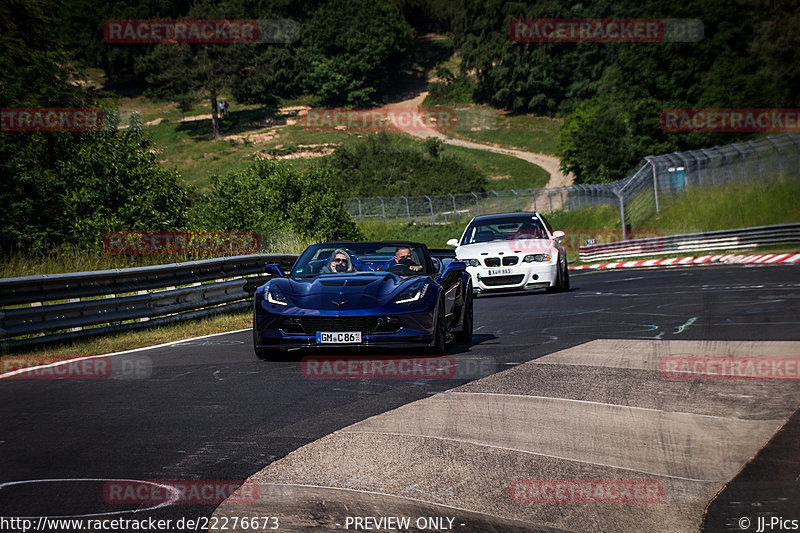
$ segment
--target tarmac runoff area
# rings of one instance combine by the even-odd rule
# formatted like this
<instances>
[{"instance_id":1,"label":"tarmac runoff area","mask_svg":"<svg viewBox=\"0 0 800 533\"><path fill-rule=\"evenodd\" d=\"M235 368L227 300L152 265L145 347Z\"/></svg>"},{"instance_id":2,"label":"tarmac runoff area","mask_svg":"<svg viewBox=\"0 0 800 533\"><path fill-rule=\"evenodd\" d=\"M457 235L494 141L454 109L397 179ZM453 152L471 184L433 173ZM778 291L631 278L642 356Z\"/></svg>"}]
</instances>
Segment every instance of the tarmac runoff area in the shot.
<instances>
[{"instance_id":1,"label":"tarmac runoff area","mask_svg":"<svg viewBox=\"0 0 800 533\"><path fill-rule=\"evenodd\" d=\"M798 361L800 342L595 340L521 365L359 422L311 443L274 462L247 480L259 484L259 502L248 505L219 505L214 517L278 516L281 531L697 531L702 526L706 507L782 427L798 406L799 379L665 379L664 361L678 356L729 356L734 360L758 357L776 361ZM770 494L785 507L787 498ZM777 482L769 477L762 480L764 487ZM723 519L735 526L738 515Z\"/></svg>"}]
</instances>

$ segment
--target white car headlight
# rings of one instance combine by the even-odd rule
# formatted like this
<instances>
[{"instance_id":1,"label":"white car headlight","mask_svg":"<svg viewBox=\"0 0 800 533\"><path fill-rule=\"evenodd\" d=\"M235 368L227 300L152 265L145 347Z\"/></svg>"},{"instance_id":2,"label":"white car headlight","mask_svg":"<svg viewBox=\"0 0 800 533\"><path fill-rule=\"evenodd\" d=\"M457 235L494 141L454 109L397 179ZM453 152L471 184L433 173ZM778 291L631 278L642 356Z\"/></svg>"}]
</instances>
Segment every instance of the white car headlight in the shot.
<instances>
[{"instance_id":1,"label":"white car headlight","mask_svg":"<svg viewBox=\"0 0 800 533\"><path fill-rule=\"evenodd\" d=\"M544 253L546 254L531 254L527 255L523 258L523 262L529 263L532 262L550 262L551 258L550 254Z\"/></svg>"},{"instance_id":2,"label":"white car headlight","mask_svg":"<svg viewBox=\"0 0 800 533\"><path fill-rule=\"evenodd\" d=\"M266 299L268 303L285 306L288 305L288 301L282 290L276 286L268 286L266 293Z\"/></svg>"},{"instance_id":3,"label":"white car headlight","mask_svg":"<svg viewBox=\"0 0 800 533\"><path fill-rule=\"evenodd\" d=\"M394 303L399 304L404 304L418 301L424 297L428 289L428 284L424 282L414 284L406 290L401 293L395 300Z\"/></svg>"},{"instance_id":4,"label":"white car headlight","mask_svg":"<svg viewBox=\"0 0 800 533\"><path fill-rule=\"evenodd\" d=\"M471 259L461 259L467 266L478 267L481 265L479 260L477 259L469 258Z\"/></svg>"}]
</instances>

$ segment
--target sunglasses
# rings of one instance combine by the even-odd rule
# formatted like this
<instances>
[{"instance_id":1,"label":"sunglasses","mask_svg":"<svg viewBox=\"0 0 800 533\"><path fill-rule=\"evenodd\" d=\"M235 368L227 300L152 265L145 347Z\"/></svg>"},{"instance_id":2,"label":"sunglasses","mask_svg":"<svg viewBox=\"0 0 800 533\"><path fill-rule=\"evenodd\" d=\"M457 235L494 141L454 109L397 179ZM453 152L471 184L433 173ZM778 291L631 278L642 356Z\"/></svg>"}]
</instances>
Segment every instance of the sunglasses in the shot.
<instances>
[{"instance_id":1,"label":"sunglasses","mask_svg":"<svg viewBox=\"0 0 800 533\"><path fill-rule=\"evenodd\" d=\"M347 261L347 259L343 258L335 258L334 257L333 262L339 262L346 263Z\"/></svg>"}]
</instances>

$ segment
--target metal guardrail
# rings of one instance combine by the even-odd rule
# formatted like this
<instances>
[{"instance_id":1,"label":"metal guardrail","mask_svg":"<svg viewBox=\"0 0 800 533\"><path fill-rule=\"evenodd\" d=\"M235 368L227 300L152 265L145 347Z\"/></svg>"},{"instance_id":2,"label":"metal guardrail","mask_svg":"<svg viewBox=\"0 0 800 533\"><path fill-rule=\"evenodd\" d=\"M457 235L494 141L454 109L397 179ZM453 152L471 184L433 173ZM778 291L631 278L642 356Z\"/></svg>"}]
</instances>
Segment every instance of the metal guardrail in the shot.
<instances>
[{"instance_id":1,"label":"metal guardrail","mask_svg":"<svg viewBox=\"0 0 800 533\"><path fill-rule=\"evenodd\" d=\"M6 349L66 340L79 337L156 325L250 307L246 300L271 276L263 275L266 264L277 263L284 269L289 269L298 256L289 254L256 254L145 267L0 279L0 344Z\"/></svg>"},{"instance_id":2,"label":"metal guardrail","mask_svg":"<svg viewBox=\"0 0 800 533\"><path fill-rule=\"evenodd\" d=\"M668 236L583 246L579 247L579 257L582 262L609 260L652 255L659 255L688 252L703 252L723 250L732 250L800 243L800 223L776 225Z\"/></svg>"}]
</instances>

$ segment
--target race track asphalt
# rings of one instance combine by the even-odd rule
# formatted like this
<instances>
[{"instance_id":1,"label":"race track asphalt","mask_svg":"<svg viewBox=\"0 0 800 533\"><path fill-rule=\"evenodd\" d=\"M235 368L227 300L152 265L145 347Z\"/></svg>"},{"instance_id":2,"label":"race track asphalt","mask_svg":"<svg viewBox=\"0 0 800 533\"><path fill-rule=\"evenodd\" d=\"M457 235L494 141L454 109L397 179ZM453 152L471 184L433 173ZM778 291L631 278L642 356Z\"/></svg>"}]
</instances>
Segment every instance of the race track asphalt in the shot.
<instances>
[{"instance_id":1,"label":"race track asphalt","mask_svg":"<svg viewBox=\"0 0 800 533\"><path fill-rule=\"evenodd\" d=\"M566 294L529 293L483 296L475 301L475 335L472 344L451 346L447 354L459 363L478 360L500 374L476 381L465 379L415 379L325 380L304 378L298 358L275 362L259 361L253 356L250 331L203 338L135 353L153 364L147 379L0 379L0 516L101 516L172 519L235 515L235 507L205 505L133 506L107 502L102 489L111 480L226 480L240 482L257 474L272 481L305 474L306 484L291 479L275 496L273 510L285 513L282 531L330 527L332 509L322 510L313 502L329 499L332 489L347 489L346 502L361 506L362 515L433 513L436 505L459 510L464 530L585 530L588 523L612 530L629 530L637 523L620 519L623 504L548 504L541 508L482 495L479 485L492 480L508 488L508 479L624 478L623 471L663 480L665 496L679 484L686 496L675 508L637 508L633 518L663 530L739 530L736 520L750 511L755 526L754 503L774 502L779 513L798 501L798 415L787 421L800 403L799 380L672 383L660 378L655 358L642 368L632 366L638 353L662 356L674 349L691 349L694 355L727 353L713 350L736 349L736 355L797 356L795 341L800 341L800 270L795 266L740 265L597 272L571 276L572 289ZM336 479L375 467L376 461L342 461L337 466L313 452L326 437L329 451L342 438L340 453L358 450L383 461L415 446L431 457L406 458L397 474L401 485L352 495L352 487L337 487ZM669 444L693 447L676 455L630 453L610 466L603 461L614 451L609 443L594 445L586 440L604 428L616 427L633 445L649 436L675 438ZM442 462L453 450L399 440L421 438L463 443L465 462ZM438 485L418 486L417 498L387 500L382 494L399 493L435 470ZM548 459L526 463L517 456L490 457L474 450L476 441L495 450L506 449ZM562 440L527 438L520 428L540 424ZM509 414L511 422L486 429L498 409ZM314 461L342 470L322 478ZM439 423L432 428L427 405L439 405ZM696 449L706 450L696 469L686 464ZM722 419L710 429L697 429L697 420ZM420 471L403 469L415 460L431 467ZM457 432L471 423L477 428L469 439ZM700 479L702 487L685 480L671 486L670 478ZM505 444L481 441L488 431ZM594 405L598 412L589 416L583 406ZM501 468L508 468L508 476L492 477ZM375 484L374 472L360 481ZM514 396L513 408L499 400ZM315 515L316 523L296 521ZM660 418L645 416L658 409ZM408 419L419 421L409 430Z\"/></svg>"}]
</instances>

